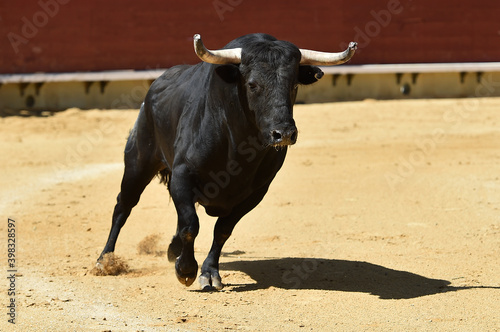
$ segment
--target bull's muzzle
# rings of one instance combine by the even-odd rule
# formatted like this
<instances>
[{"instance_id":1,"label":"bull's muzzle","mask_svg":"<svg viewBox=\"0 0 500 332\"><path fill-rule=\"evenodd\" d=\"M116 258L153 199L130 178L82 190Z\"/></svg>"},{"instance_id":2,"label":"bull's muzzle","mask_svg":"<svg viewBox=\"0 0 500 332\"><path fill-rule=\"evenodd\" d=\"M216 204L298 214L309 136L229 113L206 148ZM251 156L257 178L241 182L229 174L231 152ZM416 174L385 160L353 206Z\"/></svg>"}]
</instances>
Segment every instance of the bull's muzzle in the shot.
<instances>
[{"instance_id":1,"label":"bull's muzzle","mask_svg":"<svg viewBox=\"0 0 500 332\"><path fill-rule=\"evenodd\" d=\"M291 126L291 127L284 129L278 129L272 130L270 134L271 140L271 145L276 147L292 145L296 143L298 135L298 131L296 127L295 126Z\"/></svg>"}]
</instances>

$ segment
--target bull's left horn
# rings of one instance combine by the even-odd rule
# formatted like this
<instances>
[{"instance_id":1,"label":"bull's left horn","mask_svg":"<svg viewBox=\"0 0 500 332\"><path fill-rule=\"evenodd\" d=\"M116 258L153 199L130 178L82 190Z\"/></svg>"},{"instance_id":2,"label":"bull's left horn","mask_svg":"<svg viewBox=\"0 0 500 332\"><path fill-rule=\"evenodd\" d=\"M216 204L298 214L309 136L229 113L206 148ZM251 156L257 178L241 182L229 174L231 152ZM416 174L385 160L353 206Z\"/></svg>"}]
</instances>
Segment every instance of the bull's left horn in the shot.
<instances>
[{"instance_id":1,"label":"bull's left horn","mask_svg":"<svg viewBox=\"0 0 500 332\"><path fill-rule=\"evenodd\" d=\"M301 55L302 55L300 63L302 65L330 66L343 64L351 59L354 54L357 47L357 42L351 42L346 50L342 52L336 53L321 52L312 50L300 49Z\"/></svg>"},{"instance_id":2,"label":"bull's left horn","mask_svg":"<svg viewBox=\"0 0 500 332\"><path fill-rule=\"evenodd\" d=\"M226 49L216 50L212 51L207 49L204 45L199 34L195 34L193 38L194 42L194 48L197 55L202 61L213 64L241 64L241 48Z\"/></svg>"}]
</instances>

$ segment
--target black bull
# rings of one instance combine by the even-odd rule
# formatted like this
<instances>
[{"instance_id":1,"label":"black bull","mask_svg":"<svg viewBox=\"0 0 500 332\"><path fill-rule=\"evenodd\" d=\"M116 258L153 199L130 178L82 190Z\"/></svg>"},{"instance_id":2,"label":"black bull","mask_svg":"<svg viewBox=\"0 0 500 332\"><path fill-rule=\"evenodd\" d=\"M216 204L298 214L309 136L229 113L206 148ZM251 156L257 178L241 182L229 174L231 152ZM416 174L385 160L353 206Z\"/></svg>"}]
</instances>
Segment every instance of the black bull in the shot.
<instances>
[{"instance_id":1,"label":"black bull","mask_svg":"<svg viewBox=\"0 0 500 332\"><path fill-rule=\"evenodd\" d=\"M118 235L145 188L156 175L160 175L162 182L167 184L178 215L177 229L168 249L168 259L175 262L175 271L180 282L189 287L196 278L198 266L194 256L194 242L199 230L199 223L195 206L196 202L205 207L207 214L218 217L215 227L212 247L201 268L200 282L203 289L223 288L219 271L219 259L222 248L238 221L262 200L276 174L283 164L288 146L296 142L298 133L292 114L298 85L315 83L324 73L313 64L339 64L348 60L354 52L354 43L341 60L334 63L307 61L303 52L294 45L265 34L252 34L233 40L221 51L236 50L236 57L208 59L202 58L213 53L203 47L198 35L198 55L205 61L195 65L183 65L170 68L151 85L125 147L125 169L112 220L112 226L107 243L98 260L98 268L104 254L114 251Z\"/></svg>"}]
</instances>

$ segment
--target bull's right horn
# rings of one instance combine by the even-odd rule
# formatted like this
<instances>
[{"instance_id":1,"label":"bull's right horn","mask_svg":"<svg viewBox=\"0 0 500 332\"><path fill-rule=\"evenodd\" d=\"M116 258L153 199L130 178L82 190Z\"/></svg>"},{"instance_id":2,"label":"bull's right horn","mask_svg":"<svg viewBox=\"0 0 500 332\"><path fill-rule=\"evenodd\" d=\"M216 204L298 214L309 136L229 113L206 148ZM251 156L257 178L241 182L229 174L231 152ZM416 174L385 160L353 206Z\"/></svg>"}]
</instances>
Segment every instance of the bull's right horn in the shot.
<instances>
[{"instance_id":1,"label":"bull's right horn","mask_svg":"<svg viewBox=\"0 0 500 332\"><path fill-rule=\"evenodd\" d=\"M241 64L241 48L225 49L216 50L212 51L207 49L204 45L199 34L195 34L193 38L194 42L194 48L197 55L202 61L213 64Z\"/></svg>"}]
</instances>

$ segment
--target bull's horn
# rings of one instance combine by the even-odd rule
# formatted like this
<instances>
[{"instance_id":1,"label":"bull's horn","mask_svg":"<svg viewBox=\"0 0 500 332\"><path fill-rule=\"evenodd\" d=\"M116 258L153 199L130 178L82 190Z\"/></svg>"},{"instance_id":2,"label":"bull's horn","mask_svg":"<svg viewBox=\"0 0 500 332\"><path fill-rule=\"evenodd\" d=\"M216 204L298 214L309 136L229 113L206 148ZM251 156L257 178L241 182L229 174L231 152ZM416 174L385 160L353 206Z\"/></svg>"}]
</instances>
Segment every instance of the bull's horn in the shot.
<instances>
[{"instance_id":1,"label":"bull's horn","mask_svg":"<svg viewBox=\"0 0 500 332\"><path fill-rule=\"evenodd\" d=\"M194 48L197 55L202 61L213 64L241 64L241 48L226 49L216 50L212 51L207 49L204 45L199 34L195 34L193 38L194 42Z\"/></svg>"},{"instance_id":2,"label":"bull's horn","mask_svg":"<svg viewBox=\"0 0 500 332\"><path fill-rule=\"evenodd\" d=\"M303 65L329 66L342 64L350 60L354 54L357 47L357 42L351 42L346 50L342 52L336 53L321 52L312 50L300 49L302 57L301 58L300 64Z\"/></svg>"}]
</instances>

